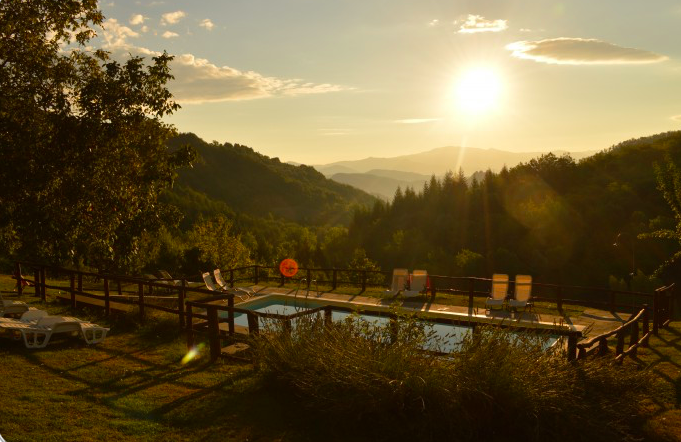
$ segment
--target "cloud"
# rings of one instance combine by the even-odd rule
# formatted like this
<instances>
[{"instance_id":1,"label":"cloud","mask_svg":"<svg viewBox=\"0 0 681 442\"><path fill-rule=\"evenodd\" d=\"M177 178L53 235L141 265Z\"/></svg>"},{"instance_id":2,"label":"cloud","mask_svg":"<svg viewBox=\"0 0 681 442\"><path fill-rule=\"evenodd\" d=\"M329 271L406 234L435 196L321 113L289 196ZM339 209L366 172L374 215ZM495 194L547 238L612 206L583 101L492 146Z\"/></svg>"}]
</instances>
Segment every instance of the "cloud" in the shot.
<instances>
[{"instance_id":1,"label":"cloud","mask_svg":"<svg viewBox=\"0 0 681 442\"><path fill-rule=\"evenodd\" d=\"M428 24L428 26L433 27L438 25L439 24L439 20L437 19L432 19Z\"/></svg>"},{"instance_id":2,"label":"cloud","mask_svg":"<svg viewBox=\"0 0 681 442\"><path fill-rule=\"evenodd\" d=\"M481 16L469 14L465 22L460 26L459 33L469 33L492 32L499 32L508 28L507 24L507 20L503 20L499 19L495 20L488 20Z\"/></svg>"},{"instance_id":3,"label":"cloud","mask_svg":"<svg viewBox=\"0 0 681 442\"><path fill-rule=\"evenodd\" d=\"M182 18L186 16L186 13L180 10L177 11L163 14L162 15L161 24L163 25L167 25L174 24L178 23Z\"/></svg>"},{"instance_id":4,"label":"cloud","mask_svg":"<svg viewBox=\"0 0 681 442\"><path fill-rule=\"evenodd\" d=\"M103 33L103 38L107 46L118 46L126 44L126 40L129 36L134 38L140 35L129 27L119 24L116 19L110 18L103 23L104 32Z\"/></svg>"},{"instance_id":5,"label":"cloud","mask_svg":"<svg viewBox=\"0 0 681 442\"><path fill-rule=\"evenodd\" d=\"M162 35L162 37L167 39L172 38L178 37L180 35L176 33L169 31L165 31Z\"/></svg>"},{"instance_id":6,"label":"cloud","mask_svg":"<svg viewBox=\"0 0 681 442\"><path fill-rule=\"evenodd\" d=\"M205 19L200 22L199 26L203 27L209 31L213 29L215 25L214 24L210 19Z\"/></svg>"},{"instance_id":7,"label":"cloud","mask_svg":"<svg viewBox=\"0 0 681 442\"><path fill-rule=\"evenodd\" d=\"M679 115L677 115L670 117L671 120L681 122L681 114Z\"/></svg>"},{"instance_id":8,"label":"cloud","mask_svg":"<svg viewBox=\"0 0 681 442\"><path fill-rule=\"evenodd\" d=\"M130 17L129 21L129 25L140 25L144 23L145 19L145 17L141 14L134 14Z\"/></svg>"},{"instance_id":9,"label":"cloud","mask_svg":"<svg viewBox=\"0 0 681 442\"><path fill-rule=\"evenodd\" d=\"M394 123L403 124L419 124L431 122L439 121L442 119L438 118L415 118L411 119L405 119L395 120Z\"/></svg>"},{"instance_id":10,"label":"cloud","mask_svg":"<svg viewBox=\"0 0 681 442\"><path fill-rule=\"evenodd\" d=\"M614 44L594 39L570 38L556 38L537 41L520 41L507 45L506 48L511 51L514 57L552 64L586 65L601 64L643 64L660 62L669 59L666 56L643 50L618 46Z\"/></svg>"},{"instance_id":11,"label":"cloud","mask_svg":"<svg viewBox=\"0 0 681 442\"><path fill-rule=\"evenodd\" d=\"M183 54L175 57L170 66L175 79L169 83L169 88L177 101L183 104L243 100L282 96L293 96L353 90L348 87L325 83L320 84L307 82L299 79L283 79L275 77L269 77L253 71L241 71L228 66L218 66L205 59L198 58L191 54ZM127 37L136 37L138 34L126 27L118 24L115 19L108 19L101 36L103 42L102 49L110 51L114 59L125 60L131 55L149 58L161 54L156 51L134 45L127 41Z\"/></svg>"}]
</instances>

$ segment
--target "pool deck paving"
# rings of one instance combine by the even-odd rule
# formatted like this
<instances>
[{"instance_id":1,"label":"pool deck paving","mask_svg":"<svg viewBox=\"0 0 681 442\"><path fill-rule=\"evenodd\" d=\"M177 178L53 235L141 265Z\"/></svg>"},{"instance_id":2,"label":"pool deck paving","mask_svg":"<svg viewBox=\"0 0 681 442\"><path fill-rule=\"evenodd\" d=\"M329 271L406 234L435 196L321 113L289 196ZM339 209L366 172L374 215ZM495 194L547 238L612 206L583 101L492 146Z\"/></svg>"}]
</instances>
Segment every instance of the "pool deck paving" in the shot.
<instances>
[{"instance_id":1,"label":"pool deck paving","mask_svg":"<svg viewBox=\"0 0 681 442\"><path fill-rule=\"evenodd\" d=\"M395 306L399 306L416 311L433 314L442 313L451 314L476 321L491 322L511 322L518 326L564 326L583 332L583 338L595 336L615 329L624 323L629 317L628 313L612 312L590 308L585 308L582 314L569 316L556 315L532 311L516 313L505 310L495 310L491 311L480 308L469 309L468 307L433 303L429 301L404 299L397 297L382 298L367 296L300 290L276 287L251 286L257 293L256 297L267 295L281 295L337 303L345 303L357 305L370 309L374 307L381 310Z\"/></svg>"}]
</instances>

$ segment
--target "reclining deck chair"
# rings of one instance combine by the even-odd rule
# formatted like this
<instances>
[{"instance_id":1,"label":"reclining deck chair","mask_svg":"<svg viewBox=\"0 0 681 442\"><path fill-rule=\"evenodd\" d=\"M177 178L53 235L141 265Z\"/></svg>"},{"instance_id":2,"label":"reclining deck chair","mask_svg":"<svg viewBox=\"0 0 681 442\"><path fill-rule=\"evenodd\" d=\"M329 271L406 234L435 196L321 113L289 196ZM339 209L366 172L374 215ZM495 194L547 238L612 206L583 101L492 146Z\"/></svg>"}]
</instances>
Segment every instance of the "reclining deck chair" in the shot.
<instances>
[{"instance_id":1,"label":"reclining deck chair","mask_svg":"<svg viewBox=\"0 0 681 442\"><path fill-rule=\"evenodd\" d=\"M514 298L508 300L508 307L512 308L515 310L522 307L524 312L528 307L532 309L533 305L531 300L532 284L532 277L529 275L516 275L515 280L515 285Z\"/></svg>"},{"instance_id":2,"label":"reclining deck chair","mask_svg":"<svg viewBox=\"0 0 681 442\"><path fill-rule=\"evenodd\" d=\"M411 281L408 290L403 290L403 296L408 298L417 296L425 291L427 285L428 275L426 270L414 270L411 276Z\"/></svg>"},{"instance_id":3,"label":"reclining deck chair","mask_svg":"<svg viewBox=\"0 0 681 442\"><path fill-rule=\"evenodd\" d=\"M492 285L490 295L486 300L485 304L486 308L491 310L495 306L500 306L502 309L508 293L509 279L508 274L494 274L492 278Z\"/></svg>"},{"instance_id":4,"label":"reclining deck chair","mask_svg":"<svg viewBox=\"0 0 681 442\"><path fill-rule=\"evenodd\" d=\"M243 301L245 296L246 299L248 299L247 293L233 289L227 288L229 289L223 289L216 286L213 281L209 272L203 272L202 277L206 286L208 290L220 293L231 294L237 297Z\"/></svg>"},{"instance_id":5,"label":"reclining deck chair","mask_svg":"<svg viewBox=\"0 0 681 442\"><path fill-rule=\"evenodd\" d=\"M4 300L0 293L0 317L4 317L6 315L19 315L29 310L29 305L22 301Z\"/></svg>"},{"instance_id":6,"label":"reclining deck chair","mask_svg":"<svg viewBox=\"0 0 681 442\"><path fill-rule=\"evenodd\" d=\"M87 344L94 344L102 341L106 336L109 329L72 317L50 316L43 316L34 321L29 322L18 320L13 323L0 323L0 328L21 333L25 346L30 349L46 347L53 335L61 333L76 334L81 335Z\"/></svg>"},{"instance_id":7,"label":"reclining deck chair","mask_svg":"<svg viewBox=\"0 0 681 442\"><path fill-rule=\"evenodd\" d=\"M256 294L254 290L250 288L246 287L230 287L227 283L222 277L220 269L216 269L213 271L215 280L222 290L228 291L230 290L234 290L242 292L248 296L253 296Z\"/></svg>"},{"instance_id":8,"label":"reclining deck chair","mask_svg":"<svg viewBox=\"0 0 681 442\"><path fill-rule=\"evenodd\" d=\"M407 269L399 268L393 269L391 288L383 292L383 296L394 296L404 289L406 285L409 274Z\"/></svg>"}]
</instances>

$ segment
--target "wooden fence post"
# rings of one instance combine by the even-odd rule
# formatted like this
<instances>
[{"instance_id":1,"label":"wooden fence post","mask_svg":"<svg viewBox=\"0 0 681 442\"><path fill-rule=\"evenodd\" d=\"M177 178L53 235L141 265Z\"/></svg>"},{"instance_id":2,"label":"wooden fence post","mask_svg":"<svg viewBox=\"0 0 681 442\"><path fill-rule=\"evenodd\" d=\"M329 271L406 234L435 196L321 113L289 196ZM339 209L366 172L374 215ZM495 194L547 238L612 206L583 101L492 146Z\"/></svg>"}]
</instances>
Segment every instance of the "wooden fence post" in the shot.
<instances>
[{"instance_id":1,"label":"wooden fence post","mask_svg":"<svg viewBox=\"0 0 681 442\"><path fill-rule=\"evenodd\" d=\"M327 327L332 325L332 307L328 306L327 305L324 309L324 320L325 324Z\"/></svg>"},{"instance_id":2,"label":"wooden fence post","mask_svg":"<svg viewBox=\"0 0 681 442\"><path fill-rule=\"evenodd\" d=\"M71 309L75 309L77 305L76 304L76 297L75 274L72 272L69 273L70 285L70 299Z\"/></svg>"},{"instance_id":3,"label":"wooden fence post","mask_svg":"<svg viewBox=\"0 0 681 442\"><path fill-rule=\"evenodd\" d=\"M616 311L615 298L615 291L611 291L610 294L610 312L614 312Z\"/></svg>"},{"instance_id":4,"label":"wooden fence post","mask_svg":"<svg viewBox=\"0 0 681 442\"><path fill-rule=\"evenodd\" d=\"M83 290L83 275L79 270L78 273L78 280L77 278L78 284L78 292L82 292Z\"/></svg>"},{"instance_id":5,"label":"wooden fence post","mask_svg":"<svg viewBox=\"0 0 681 442\"><path fill-rule=\"evenodd\" d=\"M110 312L110 298L109 281L108 277L105 276L103 279L104 287L104 300L105 316L109 318Z\"/></svg>"},{"instance_id":6,"label":"wooden fence post","mask_svg":"<svg viewBox=\"0 0 681 442\"><path fill-rule=\"evenodd\" d=\"M41 269L40 273L41 279L41 299L44 303L46 300L46 270L44 266L42 266Z\"/></svg>"},{"instance_id":7,"label":"wooden fence post","mask_svg":"<svg viewBox=\"0 0 681 442\"><path fill-rule=\"evenodd\" d=\"M432 277L429 277L430 284L431 298L431 302L434 302L435 300L437 291L435 281L437 279L431 276Z\"/></svg>"},{"instance_id":8,"label":"wooden fence post","mask_svg":"<svg viewBox=\"0 0 681 442\"><path fill-rule=\"evenodd\" d=\"M631 347L638 343L639 337L639 324L638 320L631 325L631 329L629 347ZM637 354L637 347L632 350L631 355L632 356L636 356Z\"/></svg>"},{"instance_id":9,"label":"wooden fence post","mask_svg":"<svg viewBox=\"0 0 681 442\"><path fill-rule=\"evenodd\" d=\"M366 270L362 270L362 292L366 291L367 274Z\"/></svg>"},{"instance_id":10,"label":"wooden fence post","mask_svg":"<svg viewBox=\"0 0 681 442\"><path fill-rule=\"evenodd\" d=\"M334 268L333 270L332 277L332 290L336 290L337 286L337 269Z\"/></svg>"},{"instance_id":11,"label":"wooden fence post","mask_svg":"<svg viewBox=\"0 0 681 442\"><path fill-rule=\"evenodd\" d=\"M206 305L207 310L209 334L210 350L211 359L216 360L220 356L221 350L219 331L218 314L216 306L209 304Z\"/></svg>"},{"instance_id":12,"label":"wooden fence post","mask_svg":"<svg viewBox=\"0 0 681 442\"><path fill-rule=\"evenodd\" d=\"M39 269L36 268L34 271L34 282L35 296L37 297L41 297L40 284L40 273Z\"/></svg>"},{"instance_id":13,"label":"wooden fence post","mask_svg":"<svg viewBox=\"0 0 681 442\"><path fill-rule=\"evenodd\" d=\"M653 324L653 328L652 333L657 336L659 333L659 292L656 290L653 295L653 316L652 320Z\"/></svg>"},{"instance_id":14,"label":"wooden fence post","mask_svg":"<svg viewBox=\"0 0 681 442\"><path fill-rule=\"evenodd\" d=\"M473 311L474 305L474 297L475 279L469 277L469 313L470 315Z\"/></svg>"},{"instance_id":15,"label":"wooden fence post","mask_svg":"<svg viewBox=\"0 0 681 442\"><path fill-rule=\"evenodd\" d=\"M234 286L234 268L230 269L230 278L229 283L231 288L235 287Z\"/></svg>"},{"instance_id":16,"label":"wooden fence post","mask_svg":"<svg viewBox=\"0 0 681 442\"><path fill-rule=\"evenodd\" d=\"M567 357L568 361L572 361L576 360L577 356L577 333L570 333L569 335L568 333L567 353Z\"/></svg>"},{"instance_id":17,"label":"wooden fence post","mask_svg":"<svg viewBox=\"0 0 681 442\"><path fill-rule=\"evenodd\" d=\"M617 339L615 354L616 357L623 353L624 349L624 338L625 338L624 334L624 330L620 330L616 335Z\"/></svg>"},{"instance_id":18,"label":"wooden fence post","mask_svg":"<svg viewBox=\"0 0 681 442\"><path fill-rule=\"evenodd\" d=\"M599 339L598 346L597 355L600 356L606 356L609 350L608 347L608 343L606 338L601 338L603 339Z\"/></svg>"},{"instance_id":19,"label":"wooden fence post","mask_svg":"<svg viewBox=\"0 0 681 442\"><path fill-rule=\"evenodd\" d=\"M188 350L194 347L194 339L193 320L192 307L191 303L187 303L186 308L186 312L187 318L186 322L187 346Z\"/></svg>"},{"instance_id":20,"label":"wooden fence post","mask_svg":"<svg viewBox=\"0 0 681 442\"><path fill-rule=\"evenodd\" d=\"M558 286L557 291L557 302L556 300L557 306L557 310L560 312L562 312L563 308L563 302L562 291L562 287L560 286Z\"/></svg>"},{"instance_id":21,"label":"wooden fence post","mask_svg":"<svg viewBox=\"0 0 681 442\"><path fill-rule=\"evenodd\" d=\"M258 335L259 333L259 324L258 317L255 313L249 312L248 311L247 316L249 330L249 334Z\"/></svg>"},{"instance_id":22,"label":"wooden fence post","mask_svg":"<svg viewBox=\"0 0 681 442\"><path fill-rule=\"evenodd\" d=\"M234 318L235 317L234 310L234 296L232 296L228 298L228 326L229 334L232 335L235 333L235 329Z\"/></svg>"},{"instance_id":23,"label":"wooden fence post","mask_svg":"<svg viewBox=\"0 0 681 442\"><path fill-rule=\"evenodd\" d=\"M141 281L138 284L138 303L139 307L140 323L144 323L145 318L144 311L144 285ZM119 282L119 287L120 285L120 280Z\"/></svg>"},{"instance_id":24,"label":"wooden fence post","mask_svg":"<svg viewBox=\"0 0 681 442\"><path fill-rule=\"evenodd\" d=\"M642 320L643 320L642 333L645 337L649 332L650 331L649 324L649 309L648 304L643 304L642 308L643 306L644 311ZM644 347L649 347L649 342L648 344L649 338L647 337L646 336L641 345Z\"/></svg>"},{"instance_id":25,"label":"wooden fence post","mask_svg":"<svg viewBox=\"0 0 681 442\"><path fill-rule=\"evenodd\" d=\"M178 302L179 324L180 328L185 328L185 308L186 288L187 282L184 278L181 281L181 286L178 295Z\"/></svg>"},{"instance_id":26,"label":"wooden fence post","mask_svg":"<svg viewBox=\"0 0 681 442\"><path fill-rule=\"evenodd\" d=\"M259 284L259 265L254 265L254 284L257 285Z\"/></svg>"},{"instance_id":27,"label":"wooden fence post","mask_svg":"<svg viewBox=\"0 0 681 442\"><path fill-rule=\"evenodd\" d=\"M285 284L285 277L283 273L281 273L280 286L281 287L283 287Z\"/></svg>"},{"instance_id":28,"label":"wooden fence post","mask_svg":"<svg viewBox=\"0 0 681 442\"><path fill-rule=\"evenodd\" d=\"M309 292L311 284L311 269L307 268L309 269L306 269L306 275L307 287L306 287L308 291Z\"/></svg>"},{"instance_id":29,"label":"wooden fence post","mask_svg":"<svg viewBox=\"0 0 681 442\"><path fill-rule=\"evenodd\" d=\"M15 262L15 272L17 283L17 293L19 297L21 297L23 293L23 279L21 275L21 266L19 262Z\"/></svg>"}]
</instances>

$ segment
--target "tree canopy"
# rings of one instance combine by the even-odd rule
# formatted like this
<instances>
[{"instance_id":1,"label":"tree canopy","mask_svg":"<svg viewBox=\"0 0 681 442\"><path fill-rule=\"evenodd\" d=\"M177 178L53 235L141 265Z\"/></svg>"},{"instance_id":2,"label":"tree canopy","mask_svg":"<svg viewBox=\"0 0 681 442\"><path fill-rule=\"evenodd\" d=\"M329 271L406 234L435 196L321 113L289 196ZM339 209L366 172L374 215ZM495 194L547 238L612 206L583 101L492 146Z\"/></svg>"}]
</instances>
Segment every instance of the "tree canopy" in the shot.
<instances>
[{"instance_id":1,"label":"tree canopy","mask_svg":"<svg viewBox=\"0 0 681 442\"><path fill-rule=\"evenodd\" d=\"M144 245L163 225L178 222L180 215L176 208L158 201L159 192L171 186L178 167L189 164L194 152L187 147L168 150L165 142L177 133L161 119L179 109L165 85L173 78L167 65L172 58L165 53L155 57L146 66L142 58L132 57L122 63L114 60L102 50L89 51L84 45L95 35L94 27L102 24L103 17L93 0L37 0L0 2L0 145L3 160L0 164L0 242L17 257L55 262L84 262L102 268L130 269L140 267L144 260Z\"/></svg>"}]
</instances>

